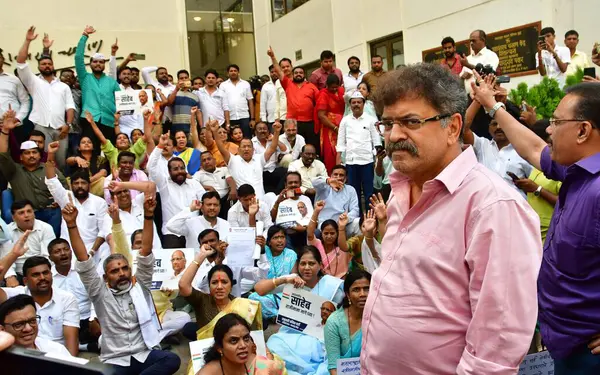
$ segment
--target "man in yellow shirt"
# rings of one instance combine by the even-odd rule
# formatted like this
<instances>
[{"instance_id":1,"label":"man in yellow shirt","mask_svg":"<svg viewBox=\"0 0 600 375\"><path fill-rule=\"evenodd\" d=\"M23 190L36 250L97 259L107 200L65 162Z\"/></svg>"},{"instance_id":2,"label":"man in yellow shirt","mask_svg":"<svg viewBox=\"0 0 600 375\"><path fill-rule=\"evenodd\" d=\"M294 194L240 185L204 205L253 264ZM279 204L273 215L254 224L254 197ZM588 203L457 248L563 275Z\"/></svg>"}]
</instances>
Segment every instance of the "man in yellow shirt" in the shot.
<instances>
[{"instance_id":1,"label":"man in yellow shirt","mask_svg":"<svg viewBox=\"0 0 600 375\"><path fill-rule=\"evenodd\" d=\"M568 66L565 74L568 76L574 74L579 68L582 69L589 67L591 67L587 54L579 50L577 50L577 46L579 42L579 35L577 31L573 30L568 30L565 35L565 46L569 48L571 56L571 60Z\"/></svg>"}]
</instances>

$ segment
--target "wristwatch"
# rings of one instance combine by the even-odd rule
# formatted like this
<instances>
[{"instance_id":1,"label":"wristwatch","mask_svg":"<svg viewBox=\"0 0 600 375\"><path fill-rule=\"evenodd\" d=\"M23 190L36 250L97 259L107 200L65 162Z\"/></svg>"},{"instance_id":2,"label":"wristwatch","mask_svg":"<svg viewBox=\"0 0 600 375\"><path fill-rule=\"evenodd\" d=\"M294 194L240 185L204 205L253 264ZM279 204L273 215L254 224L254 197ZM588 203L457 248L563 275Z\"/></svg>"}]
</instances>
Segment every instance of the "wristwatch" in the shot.
<instances>
[{"instance_id":1,"label":"wristwatch","mask_svg":"<svg viewBox=\"0 0 600 375\"><path fill-rule=\"evenodd\" d=\"M505 104L501 102L497 102L488 113L488 115L492 118L494 118L496 113L499 109L500 107L506 108Z\"/></svg>"},{"instance_id":2,"label":"wristwatch","mask_svg":"<svg viewBox=\"0 0 600 375\"><path fill-rule=\"evenodd\" d=\"M539 187L535 190L534 195L534 196L539 197L541 195L542 187L543 186L537 186Z\"/></svg>"}]
</instances>

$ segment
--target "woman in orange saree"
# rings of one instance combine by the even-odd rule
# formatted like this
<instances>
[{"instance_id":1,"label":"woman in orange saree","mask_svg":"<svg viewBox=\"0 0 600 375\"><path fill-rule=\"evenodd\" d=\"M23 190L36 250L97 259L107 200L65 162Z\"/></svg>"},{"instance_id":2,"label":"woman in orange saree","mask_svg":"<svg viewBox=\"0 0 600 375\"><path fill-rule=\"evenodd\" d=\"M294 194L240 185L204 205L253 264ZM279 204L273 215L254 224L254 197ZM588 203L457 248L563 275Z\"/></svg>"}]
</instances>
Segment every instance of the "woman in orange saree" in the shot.
<instances>
[{"instance_id":1,"label":"woman in orange saree","mask_svg":"<svg viewBox=\"0 0 600 375\"><path fill-rule=\"evenodd\" d=\"M315 132L320 132L321 158L324 163L329 174L331 174L332 170L335 165L337 153L336 150L338 128L343 117L345 108L344 93L344 88L340 84L339 78L334 74L330 74L327 79L325 88L320 91L315 108L316 113Z\"/></svg>"}]
</instances>

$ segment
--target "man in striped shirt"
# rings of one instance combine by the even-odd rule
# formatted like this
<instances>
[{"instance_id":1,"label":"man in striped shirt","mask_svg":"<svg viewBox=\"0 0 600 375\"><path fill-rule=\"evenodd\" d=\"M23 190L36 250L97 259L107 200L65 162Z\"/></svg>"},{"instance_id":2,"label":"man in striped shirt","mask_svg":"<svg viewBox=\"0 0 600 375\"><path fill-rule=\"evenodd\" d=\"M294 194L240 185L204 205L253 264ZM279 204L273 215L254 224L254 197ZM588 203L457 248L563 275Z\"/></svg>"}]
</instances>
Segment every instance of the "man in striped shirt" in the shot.
<instances>
[{"instance_id":1,"label":"man in striped shirt","mask_svg":"<svg viewBox=\"0 0 600 375\"><path fill-rule=\"evenodd\" d=\"M179 130L184 130L188 135L190 131L191 107L199 107L199 99L197 95L192 92L192 87L190 78L187 70L180 70L177 74L178 82L174 91L168 96L168 106L171 106L173 117L172 116L171 134ZM199 109L196 113L197 123L201 129L202 126L202 113Z\"/></svg>"}]
</instances>

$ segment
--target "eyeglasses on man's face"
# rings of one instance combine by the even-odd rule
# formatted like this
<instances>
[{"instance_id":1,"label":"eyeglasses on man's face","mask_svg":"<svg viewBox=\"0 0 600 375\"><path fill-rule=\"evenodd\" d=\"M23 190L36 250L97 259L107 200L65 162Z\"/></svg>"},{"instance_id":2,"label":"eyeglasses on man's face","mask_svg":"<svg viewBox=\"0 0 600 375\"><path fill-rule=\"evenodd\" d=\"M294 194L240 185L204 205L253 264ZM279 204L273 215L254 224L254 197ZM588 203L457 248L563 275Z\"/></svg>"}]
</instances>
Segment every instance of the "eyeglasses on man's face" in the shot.
<instances>
[{"instance_id":1,"label":"eyeglasses on man's face","mask_svg":"<svg viewBox=\"0 0 600 375\"><path fill-rule=\"evenodd\" d=\"M582 119L560 119L552 117L552 118L549 119L549 122L550 126L554 128L555 127L563 123L572 122L577 122L586 121Z\"/></svg>"},{"instance_id":2,"label":"eyeglasses on man's face","mask_svg":"<svg viewBox=\"0 0 600 375\"><path fill-rule=\"evenodd\" d=\"M440 114L427 118L421 119L413 117L392 119L384 119L375 123L376 127L383 125L386 131L391 131L395 123L396 124L403 128L411 130L415 130L419 129L423 126L428 122L432 122L439 121L443 119L448 118L452 116L452 114Z\"/></svg>"},{"instance_id":3,"label":"eyeglasses on man's face","mask_svg":"<svg viewBox=\"0 0 600 375\"><path fill-rule=\"evenodd\" d=\"M31 328L37 327L41 319L40 315L36 315L36 317L28 320L19 321L12 323L4 323L3 325L11 326L15 331L22 331L28 323Z\"/></svg>"}]
</instances>

